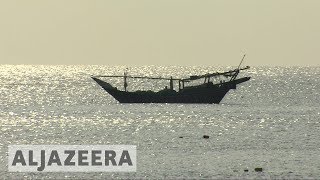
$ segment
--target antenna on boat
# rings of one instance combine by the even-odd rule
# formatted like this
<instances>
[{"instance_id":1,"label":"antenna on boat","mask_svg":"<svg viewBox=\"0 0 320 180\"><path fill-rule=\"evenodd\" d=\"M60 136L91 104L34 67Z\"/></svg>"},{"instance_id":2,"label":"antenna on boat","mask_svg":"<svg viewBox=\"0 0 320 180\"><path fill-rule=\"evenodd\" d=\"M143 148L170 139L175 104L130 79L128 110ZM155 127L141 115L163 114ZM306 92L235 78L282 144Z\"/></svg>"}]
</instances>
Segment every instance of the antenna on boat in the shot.
<instances>
[{"instance_id":1,"label":"antenna on boat","mask_svg":"<svg viewBox=\"0 0 320 180\"><path fill-rule=\"evenodd\" d=\"M245 53L237 69L239 70L242 63L246 55Z\"/></svg>"}]
</instances>

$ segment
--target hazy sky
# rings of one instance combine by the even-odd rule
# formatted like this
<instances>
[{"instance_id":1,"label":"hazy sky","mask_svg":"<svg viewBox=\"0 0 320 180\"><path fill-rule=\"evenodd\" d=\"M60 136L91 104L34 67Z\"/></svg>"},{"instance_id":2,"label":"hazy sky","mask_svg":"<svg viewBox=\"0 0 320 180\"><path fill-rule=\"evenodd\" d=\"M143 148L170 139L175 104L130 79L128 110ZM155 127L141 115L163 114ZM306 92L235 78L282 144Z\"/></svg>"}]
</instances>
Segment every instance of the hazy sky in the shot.
<instances>
[{"instance_id":1,"label":"hazy sky","mask_svg":"<svg viewBox=\"0 0 320 180\"><path fill-rule=\"evenodd\" d=\"M300 65L311 66L320 65L320 0L0 0L0 64L94 64L119 65L237 65L241 59L243 54L247 54L245 65L289 66Z\"/></svg>"}]
</instances>

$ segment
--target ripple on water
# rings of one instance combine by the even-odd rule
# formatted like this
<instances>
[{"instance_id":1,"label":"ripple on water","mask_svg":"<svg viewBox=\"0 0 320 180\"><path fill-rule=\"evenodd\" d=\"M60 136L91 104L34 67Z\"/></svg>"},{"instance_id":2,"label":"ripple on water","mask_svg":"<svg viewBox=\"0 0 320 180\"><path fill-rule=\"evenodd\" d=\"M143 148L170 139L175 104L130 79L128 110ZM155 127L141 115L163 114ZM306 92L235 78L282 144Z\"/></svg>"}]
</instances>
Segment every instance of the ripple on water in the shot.
<instances>
[{"instance_id":1,"label":"ripple on water","mask_svg":"<svg viewBox=\"0 0 320 180\"><path fill-rule=\"evenodd\" d=\"M107 74L113 75L122 74L125 67L91 66L12 66L0 65L0 113L1 123L0 143L2 147L12 144L132 144L138 146L138 171L132 174L110 173L89 173L15 174L6 172L6 148L0 148L0 176L24 178L32 177L41 178L104 178L108 177L121 178L125 177L138 178L214 178L231 179L235 177L246 178L287 178L320 177L319 141L320 87L319 77L320 73L320 67L253 67L242 76L252 76L251 80L238 87L236 91L230 91L220 105L162 104L119 104L91 80L90 75ZM183 67L145 66L129 68L129 73L135 75L187 77L197 71L198 74L225 70L225 67ZM159 82L129 81L129 90L141 89L162 89L168 82ZM110 83L122 87L122 79L109 79ZM256 167L263 167L264 172L259 174L252 171ZM210 139L202 139L203 135L209 135ZM248 173L244 173L244 169L249 169Z\"/></svg>"}]
</instances>

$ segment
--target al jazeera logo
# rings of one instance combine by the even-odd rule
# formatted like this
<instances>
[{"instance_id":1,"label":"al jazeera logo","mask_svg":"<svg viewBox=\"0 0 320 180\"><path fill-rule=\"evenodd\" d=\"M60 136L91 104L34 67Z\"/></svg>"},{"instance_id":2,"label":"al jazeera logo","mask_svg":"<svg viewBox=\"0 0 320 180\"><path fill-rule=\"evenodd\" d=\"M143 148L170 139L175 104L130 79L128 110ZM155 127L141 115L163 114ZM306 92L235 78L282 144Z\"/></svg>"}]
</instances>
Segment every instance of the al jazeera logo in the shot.
<instances>
[{"instance_id":1,"label":"al jazeera logo","mask_svg":"<svg viewBox=\"0 0 320 180\"><path fill-rule=\"evenodd\" d=\"M9 172L136 172L136 146L132 145L10 145L8 148L8 168Z\"/></svg>"}]
</instances>

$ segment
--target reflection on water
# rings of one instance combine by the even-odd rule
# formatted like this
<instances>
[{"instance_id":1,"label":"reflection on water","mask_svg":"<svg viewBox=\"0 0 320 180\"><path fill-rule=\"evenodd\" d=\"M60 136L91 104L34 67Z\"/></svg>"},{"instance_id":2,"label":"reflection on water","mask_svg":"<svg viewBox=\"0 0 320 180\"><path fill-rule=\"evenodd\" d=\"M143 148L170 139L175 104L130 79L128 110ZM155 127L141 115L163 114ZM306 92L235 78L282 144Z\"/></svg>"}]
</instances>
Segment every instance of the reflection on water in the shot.
<instances>
[{"instance_id":1,"label":"reflection on water","mask_svg":"<svg viewBox=\"0 0 320 180\"><path fill-rule=\"evenodd\" d=\"M0 140L0 176L10 178L14 177L63 178L71 177L84 178L130 177L135 178L186 178L190 177L199 178L301 178L320 176L320 143L318 139L320 132L319 116L320 112L320 92L319 67L296 67L292 68L274 67L255 67L243 73L243 76L252 76L251 80L239 86L237 90L229 92L220 105L178 104L119 104L90 79L90 75L121 75L126 67L88 66L11 66L1 65L0 70L0 123L1 127ZM39 174L23 173L7 173L7 148L8 144L128 144L137 145L138 159L137 173L43 173ZM130 75L143 75L159 77L185 77L189 75L228 70L233 68L218 67L168 67L146 66L129 68ZM168 82L149 82L145 84L140 81L128 84L131 90L146 88L162 89ZM122 79L110 79L109 82L122 87L123 83ZM256 167L264 167L264 173L257 173L252 170ZM210 136L209 140L201 137L205 134ZM249 173L243 170L249 168Z\"/></svg>"}]
</instances>

